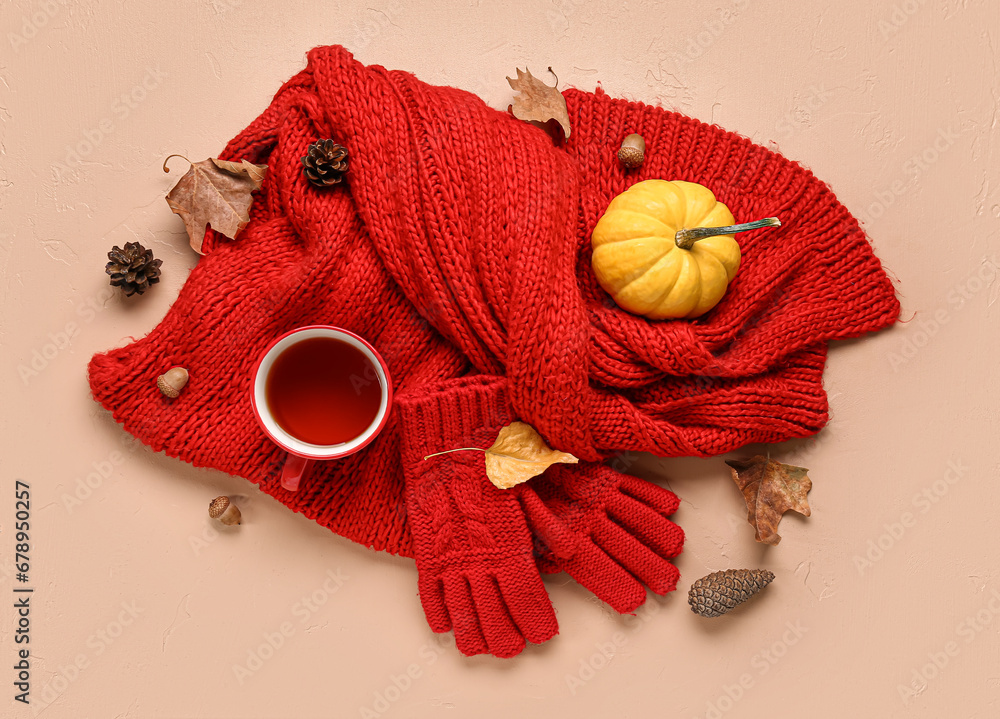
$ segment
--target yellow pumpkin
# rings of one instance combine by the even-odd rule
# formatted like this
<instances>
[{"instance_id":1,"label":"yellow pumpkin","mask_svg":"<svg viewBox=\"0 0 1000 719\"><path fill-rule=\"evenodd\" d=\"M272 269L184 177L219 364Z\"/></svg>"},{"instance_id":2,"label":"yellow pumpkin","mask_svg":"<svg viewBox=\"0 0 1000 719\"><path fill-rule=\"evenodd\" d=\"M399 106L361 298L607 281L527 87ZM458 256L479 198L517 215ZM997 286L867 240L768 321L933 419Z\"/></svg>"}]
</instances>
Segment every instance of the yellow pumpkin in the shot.
<instances>
[{"instance_id":1,"label":"yellow pumpkin","mask_svg":"<svg viewBox=\"0 0 1000 719\"><path fill-rule=\"evenodd\" d=\"M741 253L734 232L779 224L776 218L735 226L732 213L708 188L692 182L653 179L637 183L613 199L592 233L593 269L600 284L624 310L653 319L698 317L713 308L721 299L740 266Z\"/></svg>"}]
</instances>

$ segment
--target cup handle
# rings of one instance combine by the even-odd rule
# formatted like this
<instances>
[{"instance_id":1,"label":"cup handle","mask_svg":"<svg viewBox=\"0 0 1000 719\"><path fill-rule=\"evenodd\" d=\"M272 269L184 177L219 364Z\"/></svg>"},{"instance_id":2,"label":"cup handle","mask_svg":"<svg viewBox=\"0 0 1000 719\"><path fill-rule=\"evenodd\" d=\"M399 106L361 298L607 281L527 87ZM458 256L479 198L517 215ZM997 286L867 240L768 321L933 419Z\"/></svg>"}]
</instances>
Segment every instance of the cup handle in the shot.
<instances>
[{"instance_id":1,"label":"cup handle","mask_svg":"<svg viewBox=\"0 0 1000 719\"><path fill-rule=\"evenodd\" d=\"M302 477L305 472L312 463L312 460L291 454L288 454L283 465L280 483L284 489L294 492L298 490L299 484Z\"/></svg>"}]
</instances>

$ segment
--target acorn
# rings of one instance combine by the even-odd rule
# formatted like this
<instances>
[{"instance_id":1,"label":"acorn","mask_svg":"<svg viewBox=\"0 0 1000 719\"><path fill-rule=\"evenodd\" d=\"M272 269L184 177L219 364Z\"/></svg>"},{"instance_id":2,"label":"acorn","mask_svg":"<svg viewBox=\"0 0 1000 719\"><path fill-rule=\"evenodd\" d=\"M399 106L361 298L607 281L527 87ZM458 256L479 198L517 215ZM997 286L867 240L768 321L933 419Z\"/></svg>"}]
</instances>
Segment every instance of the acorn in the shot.
<instances>
[{"instance_id":1,"label":"acorn","mask_svg":"<svg viewBox=\"0 0 1000 719\"><path fill-rule=\"evenodd\" d=\"M210 518L217 519L224 525L239 525L241 522L241 514L239 509L231 501L229 497L224 495L215 498L210 502L209 509Z\"/></svg>"},{"instance_id":2,"label":"acorn","mask_svg":"<svg viewBox=\"0 0 1000 719\"><path fill-rule=\"evenodd\" d=\"M641 135L633 133L627 136L623 141L621 147L618 152L618 158L624 167L631 169L639 167L644 162L645 142Z\"/></svg>"},{"instance_id":3,"label":"acorn","mask_svg":"<svg viewBox=\"0 0 1000 719\"><path fill-rule=\"evenodd\" d=\"M181 391L186 385L189 379L189 373L184 367L172 367L165 373L157 377L157 386L164 395L170 398L174 398L178 397Z\"/></svg>"}]
</instances>

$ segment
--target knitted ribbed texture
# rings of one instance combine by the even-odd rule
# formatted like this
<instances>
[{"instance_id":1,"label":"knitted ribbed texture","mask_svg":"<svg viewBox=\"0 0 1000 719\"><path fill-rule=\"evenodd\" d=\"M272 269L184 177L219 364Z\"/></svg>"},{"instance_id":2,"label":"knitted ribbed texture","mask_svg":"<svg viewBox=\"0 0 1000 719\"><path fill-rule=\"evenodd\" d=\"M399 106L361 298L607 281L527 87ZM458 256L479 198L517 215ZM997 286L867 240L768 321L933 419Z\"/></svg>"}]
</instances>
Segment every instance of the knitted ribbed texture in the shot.
<instances>
[{"instance_id":1,"label":"knitted ribbed texture","mask_svg":"<svg viewBox=\"0 0 1000 719\"><path fill-rule=\"evenodd\" d=\"M408 517L418 571L420 596L430 626L438 633L454 629L457 647L466 655L489 653L506 658L520 652L528 641L541 644L557 633L555 614L534 561L532 537L515 494L495 487L486 479L484 454L477 451L461 451L423 459L427 454L463 447L489 448L502 428L514 419L504 391L505 379L481 376L455 380L412 392L398 401Z\"/></svg>"},{"instance_id":2,"label":"knitted ribbed texture","mask_svg":"<svg viewBox=\"0 0 1000 719\"><path fill-rule=\"evenodd\" d=\"M776 390L763 413L782 418L785 406L800 414L791 432L727 414L710 425L665 423L619 390L656 383L667 375L744 378L797 364L800 352L832 338L853 336L891 324L899 312L893 290L859 227L827 187L804 168L735 135L665 110L574 90L565 92L574 133L563 148L554 147L547 135L461 91L424 85L407 73L362 66L340 48L321 48L309 55L317 98L336 135L358 150L351 192L384 262L410 301L483 372L505 372L511 381L511 399L520 417L537 427L553 445L589 460L620 449L648 450L663 455L711 455L732 449L749 440L775 441L814 432L826 422L826 402ZM737 222L779 215L782 228L741 234L742 267L719 306L702 321L649 322L618 309L600 289L590 266L590 232L611 199L633 183L652 176L701 182L731 207ZM626 173L614 155L623 137L634 130L647 138L647 160L638 173ZM756 405L756 393L733 398L737 404Z\"/></svg>"},{"instance_id":3,"label":"knitted ribbed texture","mask_svg":"<svg viewBox=\"0 0 1000 719\"><path fill-rule=\"evenodd\" d=\"M822 376L827 339L857 336L893 323L899 310L892 288L858 226L826 186L805 169L743 138L665 110L576 90L565 91L574 132L566 145L557 149L541 130L493 109L466 91L424 84L409 73L362 66L342 47L311 50L307 67L283 86L268 109L227 147L222 159L266 162L270 168L244 233L234 243L209 232L202 257L164 320L146 338L92 359L89 378L94 396L141 441L172 456L246 477L281 501L350 539L393 552L411 554L398 452L397 411L375 443L343 461L320 463L295 495L279 488L280 452L256 425L248 398L253 364L271 339L294 326L319 323L341 326L367 338L386 359L400 399L428 382L460 376L467 370L506 375L515 415L535 426L552 446L591 461L626 448L670 456L718 454L751 442L774 442L816 433L828 419ZM646 321L618 309L598 287L590 267L590 231L612 197L635 181L652 177L702 182L731 207L738 222L777 214L782 228L739 235L744 263L719 306L698 321ZM312 141L329 137L348 148L352 160L347 182L321 191L307 182L300 159ZM635 130L647 138L646 163L626 176L614 155L624 135ZM155 377L174 364L188 368L192 378L179 399L167 400L155 388Z\"/></svg>"},{"instance_id":4,"label":"knitted ribbed texture","mask_svg":"<svg viewBox=\"0 0 1000 719\"><path fill-rule=\"evenodd\" d=\"M677 509L679 501L675 494L647 481L617 472L600 463L584 463L578 466L554 465L542 476L515 488L526 514L541 556L554 559L556 569L566 572L619 612L632 612L646 600L645 585L659 595L675 590L679 573L669 561L680 553L685 538L682 529L667 518Z\"/></svg>"},{"instance_id":5,"label":"knitted ribbed texture","mask_svg":"<svg viewBox=\"0 0 1000 719\"><path fill-rule=\"evenodd\" d=\"M280 470L286 454L266 437L256 422L249 402L254 364L274 338L295 327L310 324L331 324L350 330L372 342L386 362L397 394L434 379L458 376L469 366L465 358L416 313L384 270L357 217L348 192L314 189L305 183L297 200L303 216L274 215L275 194L263 194L253 206L251 222L237 242L220 244L197 264L165 319L149 335L125 347L93 358L89 369L92 393L129 431L155 450L250 479L297 511L353 541L397 553L411 555L404 508L395 411L383 431L366 450L337 461L316 463L296 494L280 487ZM177 399L168 401L156 388L156 377L174 364L187 368L191 380ZM281 149L289 139L282 135L271 158L272 172L280 170L279 158L295 159ZM324 214L330 226L319 226L298 220ZM301 178L301 164L292 171Z\"/></svg>"}]
</instances>

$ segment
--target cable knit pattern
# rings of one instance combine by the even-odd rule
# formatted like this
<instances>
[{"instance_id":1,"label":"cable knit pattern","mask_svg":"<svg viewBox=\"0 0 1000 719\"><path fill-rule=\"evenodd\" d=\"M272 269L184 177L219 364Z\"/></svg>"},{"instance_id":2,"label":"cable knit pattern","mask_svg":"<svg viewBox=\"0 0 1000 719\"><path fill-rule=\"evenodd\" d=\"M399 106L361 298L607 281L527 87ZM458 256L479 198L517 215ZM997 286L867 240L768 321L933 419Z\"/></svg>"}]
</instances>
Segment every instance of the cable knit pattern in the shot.
<instances>
[{"instance_id":1,"label":"cable knit pattern","mask_svg":"<svg viewBox=\"0 0 1000 719\"><path fill-rule=\"evenodd\" d=\"M816 433L828 419L822 376L828 342L892 325L900 311L892 287L858 225L828 188L806 169L736 135L660 108L573 89L565 91L573 130L570 141L556 148L541 130L490 108L469 92L425 84L409 73L360 64L342 46L311 50L306 68L281 87L269 108L227 145L222 159L266 162L270 168L244 233L234 242L208 232L202 257L165 318L147 337L93 358L89 370L92 393L127 430L152 447L192 463L246 477L293 509L357 542L410 556L414 550L404 507L397 410L376 442L346 460L319 463L294 495L279 487L281 453L255 424L248 398L253 364L271 339L295 326L320 323L341 326L368 338L387 361L400 401L429 383L473 373L506 375L515 416L534 425L552 446L593 462L621 450L644 450L663 456L712 456L752 442L775 442ZM653 177L701 182L730 206L738 222L779 215L782 228L742 234L743 265L720 304L700 320L648 322L618 309L600 289L590 268L590 232L612 197L636 181ZM348 147L352 161L346 184L322 192L307 183L299 161L311 142L327 136ZM624 173L614 153L629 131L647 138L646 163L636 172ZM178 400L167 400L155 389L155 376L174 364L188 367L192 379ZM446 501L456 512L461 501L452 493Z\"/></svg>"},{"instance_id":2,"label":"cable knit pattern","mask_svg":"<svg viewBox=\"0 0 1000 719\"><path fill-rule=\"evenodd\" d=\"M503 657L517 655L528 641L540 644L556 634L557 625L554 612L535 563L532 538L515 494L495 487L487 480L483 452L463 451L423 459L428 454L458 447L490 447L501 428L514 420L504 389L506 379L480 376L455 380L412 392L399 401L406 500L418 572L420 596L430 626L438 633L454 629L457 647L466 655L489 653Z\"/></svg>"}]
</instances>

